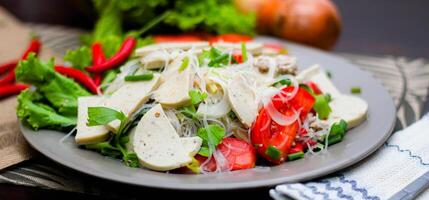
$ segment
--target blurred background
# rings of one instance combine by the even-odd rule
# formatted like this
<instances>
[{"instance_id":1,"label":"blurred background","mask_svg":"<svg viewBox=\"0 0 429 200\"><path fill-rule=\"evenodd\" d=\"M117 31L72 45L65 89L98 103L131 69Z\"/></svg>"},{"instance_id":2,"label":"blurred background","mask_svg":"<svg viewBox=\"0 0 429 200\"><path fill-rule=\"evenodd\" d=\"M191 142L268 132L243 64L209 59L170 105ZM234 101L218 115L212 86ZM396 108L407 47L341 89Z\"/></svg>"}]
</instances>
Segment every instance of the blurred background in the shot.
<instances>
[{"instance_id":1,"label":"blurred background","mask_svg":"<svg viewBox=\"0 0 429 200\"><path fill-rule=\"evenodd\" d=\"M368 0L350 1L332 0L339 12L341 24L340 33L337 38L330 33L330 37L334 37L335 41L323 47L334 51L374 55L383 55L406 56L412 58L422 57L427 58L429 54L429 40L428 36L429 28L429 1L425 0L411 0L407 1L393 0ZM4 7L21 20L25 22L53 24L83 28L89 30L93 28L97 18L99 16L91 1L79 0L58 0L54 1L48 0L0 0L0 5ZM257 10L264 6L258 0L238 0L235 5L240 4L247 6L258 5L256 8L245 8L252 10ZM293 9L283 8L278 11L282 15L288 15L298 12L299 19L290 19L291 17L285 17L289 20L306 20L306 14L299 15L300 12ZM323 18L323 15L330 15L329 9L325 8L321 8L316 12L307 16L311 22L312 15L321 14L317 18ZM273 33L274 31L259 31L260 33L277 35L278 37L287 36L287 33ZM276 5L277 1L272 0L264 2L266 4ZM328 33L337 27L324 27ZM271 25L275 26L275 20L268 20ZM305 31L292 34L305 34ZM266 17L265 13L257 18ZM158 6L157 11L162 10L161 6ZM149 2L163 2L154 0ZM275 12L272 7L269 11ZM290 36L289 39L296 39ZM309 45L317 46L314 43ZM194 1L184 1L187 2L196 2ZM310 23L315 23L314 20Z\"/></svg>"}]
</instances>

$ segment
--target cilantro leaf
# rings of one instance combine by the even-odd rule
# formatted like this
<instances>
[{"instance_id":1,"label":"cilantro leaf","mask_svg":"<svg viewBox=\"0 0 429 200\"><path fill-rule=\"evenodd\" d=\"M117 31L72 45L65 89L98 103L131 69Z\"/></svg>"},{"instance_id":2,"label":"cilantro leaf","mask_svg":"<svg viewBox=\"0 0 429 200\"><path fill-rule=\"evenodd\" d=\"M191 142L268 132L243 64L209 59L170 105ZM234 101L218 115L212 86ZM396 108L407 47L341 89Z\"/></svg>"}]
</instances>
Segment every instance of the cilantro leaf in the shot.
<instances>
[{"instance_id":1,"label":"cilantro leaf","mask_svg":"<svg viewBox=\"0 0 429 200\"><path fill-rule=\"evenodd\" d=\"M189 95L192 105L195 105L200 103L206 99L208 95L207 93L202 93L198 90L197 90L194 89L189 91Z\"/></svg>"},{"instance_id":2,"label":"cilantro leaf","mask_svg":"<svg viewBox=\"0 0 429 200\"><path fill-rule=\"evenodd\" d=\"M199 128L197 134L203 140L201 150L200 148L199 154L206 157L210 156L214 151L216 147L220 144L222 140L225 135L225 131L224 128L217 124L211 124L206 127Z\"/></svg>"}]
</instances>

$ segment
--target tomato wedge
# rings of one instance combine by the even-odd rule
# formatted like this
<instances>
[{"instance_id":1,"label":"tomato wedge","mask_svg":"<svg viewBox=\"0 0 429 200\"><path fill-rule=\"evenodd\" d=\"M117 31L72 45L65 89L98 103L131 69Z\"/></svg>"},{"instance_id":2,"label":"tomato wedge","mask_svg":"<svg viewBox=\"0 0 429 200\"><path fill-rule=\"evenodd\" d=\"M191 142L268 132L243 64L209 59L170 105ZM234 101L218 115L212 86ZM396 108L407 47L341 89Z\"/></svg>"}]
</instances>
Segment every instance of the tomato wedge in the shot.
<instances>
[{"instance_id":1,"label":"tomato wedge","mask_svg":"<svg viewBox=\"0 0 429 200\"><path fill-rule=\"evenodd\" d=\"M248 42L253 40L253 38L249 36L245 35L236 34L232 33L228 33L230 34L224 34L216 36L210 39L209 42L212 43L223 41L224 42L238 43L243 42Z\"/></svg>"},{"instance_id":2,"label":"tomato wedge","mask_svg":"<svg viewBox=\"0 0 429 200\"><path fill-rule=\"evenodd\" d=\"M303 88L299 88L295 96L287 102L283 102L281 97L281 94L277 94L272 97L272 101L275 107L280 111L285 110L292 108L296 111L300 111L300 117L301 121L303 121L307 115L312 109L313 106L315 102L315 99L312 94L311 94ZM287 93L285 94L291 93L294 89L293 85L282 89L283 93Z\"/></svg>"},{"instance_id":3,"label":"tomato wedge","mask_svg":"<svg viewBox=\"0 0 429 200\"><path fill-rule=\"evenodd\" d=\"M155 43L172 42L193 42L204 41L204 39L202 36L191 34L183 34L179 35L157 35L153 36Z\"/></svg>"},{"instance_id":4,"label":"tomato wedge","mask_svg":"<svg viewBox=\"0 0 429 200\"><path fill-rule=\"evenodd\" d=\"M290 125L282 126L272 120L266 110L263 107L260 111L258 116L253 125L251 132L251 139L252 143L255 147L258 154L274 164L279 164L285 161L293 143L298 132L299 124L298 120L291 124ZM303 120L311 110L315 101L314 97L310 93L300 87L295 96L287 102L283 102L279 95L281 94L274 95L272 98L272 102L277 109L285 115L290 115L296 111L300 111L300 119ZM289 93L293 91L294 87L286 87L281 90L285 93Z\"/></svg>"},{"instance_id":5,"label":"tomato wedge","mask_svg":"<svg viewBox=\"0 0 429 200\"><path fill-rule=\"evenodd\" d=\"M252 168L255 166L256 159L256 155L255 150L252 145L248 143L243 140L236 138L224 138L217 148L224 156L227 160L229 169L234 170L238 170ZM211 157L210 161L204 166L204 170L209 171L216 171L216 162L214 157ZM201 163L205 162L208 158L198 155L194 157Z\"/></svg>"},{"instance_id":6,"label":"tomato wedge","mask_svg":"<svg viewBox=\"0 0 429 200\"><path fill-rule=\"evenodd\" d=\"M311 81L304 83L313 90L313 91L316 95L321 94L322 94L322 92L318 86L314 82Z\"/></svg>"}]
</instances>

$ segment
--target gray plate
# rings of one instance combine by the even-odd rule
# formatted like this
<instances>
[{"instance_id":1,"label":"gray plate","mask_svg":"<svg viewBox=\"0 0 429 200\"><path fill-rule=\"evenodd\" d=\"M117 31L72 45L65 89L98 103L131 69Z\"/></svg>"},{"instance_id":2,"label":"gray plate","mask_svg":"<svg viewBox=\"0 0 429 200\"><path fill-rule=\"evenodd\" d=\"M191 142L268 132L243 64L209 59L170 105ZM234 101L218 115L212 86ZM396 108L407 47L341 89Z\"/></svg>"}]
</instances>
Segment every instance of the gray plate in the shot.
<instances>
[{"instance_id":1,"label":"gray plate","mask_svg":"<svg viewBox=\"0 0 429 200\"><path fill-rule=\"evenodd\" d=\"M333 81L342 93L349 93L351 87L358 86L362 88L360 96L368 102L369 106L368 119L359 126L349 131L342 142L332 146L327 153L321 155L309 156L303 159L268 168L261 168L216 174L203 175L170 174L141 169L127 168L120 161L101 156L97 153L80 149L75 145L72 136L63 143L59 142L65 133L43 130L35 132L21 125L21 129L28 142L36 149L48 157L66 166L81 172L102 178L125 183L151 187L190 190L200 190L233 189L259 187L275 185L280 183L302 181L319 177L336 171L356 163L370 154L383 144L392 131L395 120L395 109L392 99L379 82L372 78L370 74L361 70L348 62L334 55L317 50L290 43L286 43L291 54L298 57L300 67L306 67L318 63L333 74ZM261 37L257 40L279 42L278 40Z\"/></svg>"}]
</instances>

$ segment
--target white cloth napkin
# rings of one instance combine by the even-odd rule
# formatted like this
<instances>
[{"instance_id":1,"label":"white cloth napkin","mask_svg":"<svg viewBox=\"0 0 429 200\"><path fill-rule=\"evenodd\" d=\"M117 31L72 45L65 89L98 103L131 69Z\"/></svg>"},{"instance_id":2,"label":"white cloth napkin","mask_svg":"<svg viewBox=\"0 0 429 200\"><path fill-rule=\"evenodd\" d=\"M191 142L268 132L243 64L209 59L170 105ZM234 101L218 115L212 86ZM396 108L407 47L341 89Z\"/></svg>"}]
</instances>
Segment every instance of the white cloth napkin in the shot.
<instances>
[{"instance_id":1,"label":"white cloth napkin","mask_svg":"<svg viewBox=\"0 0 429 200\"><path fill-rule=\"evenodd\" d=\"M315 181L304 183L298 183L278 185L275 189L270 189L270 195L275 199L288 199L287 197L294 199L370 199L378 200L388 199L418 178L429 171L429 114L426 114L422 119L405 129L397 132L373 155L359 164L340 173ZM429 191L427 190L418 197L420 199L429 199Z\"/></svg>"}]
</instances>

